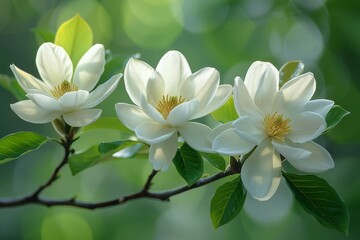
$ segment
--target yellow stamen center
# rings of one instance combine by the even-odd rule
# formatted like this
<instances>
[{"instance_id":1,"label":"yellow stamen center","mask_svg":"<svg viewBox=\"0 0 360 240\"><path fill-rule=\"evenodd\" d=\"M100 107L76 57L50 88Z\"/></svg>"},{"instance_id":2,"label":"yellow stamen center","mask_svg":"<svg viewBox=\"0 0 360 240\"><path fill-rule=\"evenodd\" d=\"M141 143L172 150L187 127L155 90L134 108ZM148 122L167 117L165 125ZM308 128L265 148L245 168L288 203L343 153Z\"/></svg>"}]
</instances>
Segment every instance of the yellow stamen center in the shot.
<instances>
[{"instance_id":1,"label":"yellow stamen center","mask_svg":"<svg viewBox=\"0 0 360 240\"><path fill-rule=\"evenodd\" d=\"M185 101L186 99L181 96L180 97L174 96L164 95L160 101L159 99L159 101L156 108L162 115L165 118L163 119L167 119L168 116L172 109L174 108Z\"/></svg>"},{"instance_id":2,"label":"yellow stamen center","mask_svg":"<svg viewBox=\"0 0 360 240\"><path fill-rule=\"evenodd\" d=\"M266 115L264 119L264 123L265 130L267 135L272 138L283 142L285 138L286 135L291 132L291 128L289 124L291 120L289 119L284 119L283 114L279 115L276 111L273 115Z\"/></svg>"},{"instance_id":3,"label":"yellow stamen center","mask_svg":"<svg viewBox=\"0 0 360 240\"><path fill-rule=\"evenodd\" d=\"M72 83L68 81L64 80L63 82L54 88L51 92L55 98L59 98L64 95L64 94L68 92L77 91L78 89L78 87Z\"/></svg>"}]
</instances>

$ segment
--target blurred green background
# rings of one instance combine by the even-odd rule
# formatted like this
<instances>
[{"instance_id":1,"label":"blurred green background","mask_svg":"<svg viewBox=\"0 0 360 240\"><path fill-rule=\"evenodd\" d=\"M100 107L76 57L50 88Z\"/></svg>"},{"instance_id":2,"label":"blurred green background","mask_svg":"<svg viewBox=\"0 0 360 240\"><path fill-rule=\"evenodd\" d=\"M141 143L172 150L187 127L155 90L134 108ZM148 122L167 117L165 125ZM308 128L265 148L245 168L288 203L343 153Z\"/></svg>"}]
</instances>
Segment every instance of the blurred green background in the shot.
<instances>
[{"instance_id":1,"label":"blurred green background","mask_svg":"<svg viewBox=\"0 0 360 240\"><path fill-rule=\"evenodd\" d=\"M278 68L288 60L300 59L304 61L306 71L314 72L317 82L316 98L329 98L351 112L335 130L317 140L332 153L336 165L335 169L318 175L327 180L342 196L350 211L351 223L348 237L322 226L311 216L304 212L292 198L284 182L272 200L265 202L257 202L248 197L240 215L230 223L216 230L212 226L209 215L210 198L222 181L173 197L170 203L153 200L137 200L121 206L93 211L66 207L47 208L43 206L32 205L14 208L0 209L0 239L179 239L360 239L360 183L359 138L360 128L359 95L360 81L358 72L360 61L360 3L355 0L334 1L312 0L113 0L63 0L0 0L0 73L12 76L9 66L12 62L24 70L38 77L35 63L35 55L40 42L30 29L45 28L55 32L61 23L79 13L93 28L95 42L102 43L115 55L126 56L136 53L141 53L141 59L155 67L162 55L170 49L180 50L187 58L193 71L208 66L216 67L221 73L222 82L232 84L236 75L244 77L248 67L255 60L270 61ZM66 165L61 172L61 177L43 196L61 198L77 196L80 200L93 201L107 200L139 190L151 171L151 167L147 160L127 159L100 164L73 177ZM53 143L48 143L39 150L19 159L0 166L0 198L15 198L31 192L46 180L62 157L62 150ZM1 118L0 137L21 130L28 130L42 133L49 136L55 136L50 124L36 125L24 122L11 111L9 105L17 100L5 90L0 89ZM157 175L153 189L158 191L185 184L172 166L169 171ZM102 105L105 116L115 117L114 102L129 101L122 82L117 90ZM116 134L108 131L100 134L116 139ZM206 165L206 174L217 172L213 167ZM123 66L119 64L118 71L123 72ZM82 145L90 144L87 140L83 140Z\"/></svg>"}]
</instances>

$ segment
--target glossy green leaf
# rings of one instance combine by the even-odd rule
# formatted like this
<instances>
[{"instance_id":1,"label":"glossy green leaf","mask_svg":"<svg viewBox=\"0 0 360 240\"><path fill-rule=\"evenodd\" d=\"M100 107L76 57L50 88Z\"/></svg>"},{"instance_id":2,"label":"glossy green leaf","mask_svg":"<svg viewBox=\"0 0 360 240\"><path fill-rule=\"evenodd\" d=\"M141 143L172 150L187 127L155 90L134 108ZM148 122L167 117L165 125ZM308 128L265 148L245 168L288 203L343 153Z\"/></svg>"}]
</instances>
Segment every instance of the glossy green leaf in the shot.
<instances>
[{"instance_id":1,"label":"glossy green leaf","mask_svg":"<svg viewBox=\"0 0 360 240\"><path fill-rule=\"evenodd\" d=\"M326 227L336 229L348 235L349 219L349 214L344 201L338 194L325 180L313 175L298 175L283 172L283 175L295 198L302 207L305 210L316 218L320 223Z\"/></svg>"},{"instance_id":2,"label":"glossy green leaf","mask_svg":"<svg viewBox=\"0 0 360 240\"><path fill-rule=\"evenodd\" d=\"M239 117L235 109L233 98L233 96L231 96L225 104L221 107L215 111L211 113L212 117L216 120L220 122L225 123L236 120Z\"/></svg>"},{"instance_id":3,"label":"glossy green leaf","mask_svg":"<svg viewBox=\"0 0 360 240\"><path fill-rule=\"evenodd\" d=\"M123 149L122 158L126 158L134 156L140 149L143 144L140 145L139 142L135 141L127 140L119 141L106 143L102 143L98 145L93 146L87 150L83 152L72 155L69 160L69 163L72 174L74 175L101 162L117 159L113 157L113 155Z\"/></svg>"},{"instance_id":4,"label":"glossy green leaf","mask_svg":"<svg viewBox=\"0 0 360 240\"><path fill-rule=\"evenodd\" d=\"M55 36L55 35L52 31L45 29L40 28L36 28L31 30L35 33L36 33L36 35L40 38L42 42L54 42Z\"/></svg>"},{"instance_id":5,"label":"glossy green leaf","mask_svg":"<svg viewBox=\"0 0 360 240\"><path fill-rule=\"evenodd\" d=\"M70 57L73 63L74 68L75 68L79 60L92 45L93 41L93 36L91 28L88 24L80 15L76 15L76 16L67 21L60 26L56 33L54 42L55 44L63 47Z\"/></svg>"},{"instance_id":6,"label":"glossy green leaf","mask_svg":"<svg viewBox=\"0 0 360 240\"><path fill-rule=\"evenodd\" d=\"M225 159L219 154L217 153L201 153L202 156L209 161L209 163L220 170L225 171L226 165Z\"/></svg>"},{"instance_id":7,"label":"glossy green leaf","mask_svg":"<svg viewBox=\"0 0 360 240\"><path fill-rule=\"evenodd\" d=\"M246 192L243 187L242 182L240 176L232 181L224 184L219 187L216 191L214 195L211 200L210 210L210 214L212 222L214 227L217 228L229 222L237 216L242 208L246 198Z\"/></svg>"},{"instance_id":8,"label":"glossy green leaf","mask_svg":"<svg viewBox=\"0 0 360 240\"><path fill-rule=\"evenodd\" d=\"M178 172L182 177L188 184L190 186L197 182L201 177L203 173L203 160L200 154L200 153L193 149L186 143L184 143L178 150L173 160L173 162Z\"/></svg>"},{"instance_id":9,"label":"glossy green leaf","mask_svg":"<svg viewBox=\"0 0 360 240\"><path fill-rule=\"evenodd\" d=\"M324 133L326 133L333 129L341 120L344 117L349 114L351 113L347 111L340 106L336 105L334 105L328 113L325 118L327 124L327 128L325 129Z\"/></svg>"},{"instance_id":10,"label":"glossy green leaf","mask_svg":"<svg viewBox=\"0 0 360 240\"><path fill-rule=\"evenodd\" d=\"M282 85L293 78L298 76L302 74L304 69L304 64L303 62L298 60L293 60L295 61L290 61L286 63L280 68L279 73L280 85Z\"/></svg>"},{"instance_id":11,"label":"glossy green leaf","mask_svg":"<svg viewBox=\"0 0 360 240\"><path fill-rule=\"evenodd\" d=\"M137 141L127 140L123 141L116 141L112 142L104 143L99 144L98 149L101 154L105 154L109 152L109 151L116 152L117 152L123 149L131 147L135 145L143 145L143 144ZM133 154L129 154L132 155L133 155L137 152L134 150ZM137 148L133 148L135 149Z\"/></svg>"},{"instance_id":12,"label":"glossy green leaf","mask_svg":"<svg viewBox=\"0 0 360 240\"><path fill-rule=\"evenodd\" d=\"M26 94L24 90L22 89L18 83L15 78L12 78L6 75L0 74L0 86L2 87L6 90L13 94L14 97L18 100L22 100L26 99L25 94Z\"/></svg>"},{"instance_id":13,"label":"glossy green leaf","mask_svg":"<svg viewBox=\"0 0 360 240\"><path fill-rule=\"evenodd\" d=\"M82 128L81 127L80 133L83 133L99 129L111 129L126 133L133 134L133 132L122 124L118 118L101 118L99 119L93 123Z\"/></svg>"},{"instance_id":14,"label":"glossy green leaf","mask_svg":"<svg viewBox=\"0 0 360 240\"><path fill-rule=\"evenodd\" d=\"M92 146L92 147L85 151L80 153L75 154L70 156L69 160L69 164L72 174L75 175L82 171L95 165L103 160L105 160L110 158L113 156L110 154L104 155L100 154L98 150L98 146Z\"/></svg>"},{"instance_id":15,"label":"glossy green leaf","mask_svg":"<svg viewBox=\"0 0 360 240\"><path fill-rule=\"evenodd\" d=\"M13 159L16 159L25 154L32 151L37 149L49 139L43 136L36 133L30 132L18 132L6 136L0 139L0 163L4 163Z\"/></svg>"}]
</instances>

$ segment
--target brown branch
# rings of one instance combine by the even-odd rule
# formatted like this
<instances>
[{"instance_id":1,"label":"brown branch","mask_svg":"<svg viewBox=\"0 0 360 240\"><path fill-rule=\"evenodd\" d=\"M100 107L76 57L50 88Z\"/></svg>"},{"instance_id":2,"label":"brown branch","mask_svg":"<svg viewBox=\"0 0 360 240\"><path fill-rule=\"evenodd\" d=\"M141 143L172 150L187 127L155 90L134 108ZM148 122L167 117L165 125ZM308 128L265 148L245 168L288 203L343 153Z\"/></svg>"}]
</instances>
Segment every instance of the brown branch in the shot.
<instances>
[{"instance_id":1,"label":"brown branch","mask_svg":"<svg viewBox=\"0 0 360 240\"><path fill-rule=\"evenodd\" d=\"M68 128L68 133L62 141L65 152L63 159L55 169L47 181L31 194L28 196L18 199L6 201L0 201L0 208L11 207L15 207L30 204L36 204L50 207L53 206L70 206L87 209L95 209L121 205L133 200L145 198L156 199L163 201L169 201L171 197L179 194L208 184L226 177L240 172L241 166L239 161L232 159L232 162L226 171L218 173L209 177L203 178L198 181L194 184L190 186L184 186L170 190L161 192L149 192L152 182L158 171L153 170L141 190L135 193L119 198L107 201L94 203L79 201L74 198L59 200L51 200L40 197L41 193L47 188L51 186L58 178L58 175L63 166L67 165L70 154L72 154L71 146L74 141L74 137L77 129Z\"/></svg>"},{"instance_id":2,"label":"brown branch","mask_svg":"<svg viewBox=\"0 0 360 240\"><path fill-rule=\"evenodd\" d=\"M200 179L200 180L191 186L185 186L162 192L150 192L149 189L151 185L153 179L158 172L153 170L145 184L142 190L136 193L129 195L123 197L119 199L115 199L107 201L95 203L91 203L79 201L74 198L63 200L48 200L38 197L28 197L18 200L6 202L0 202L0 208L5 207L14 207L29 204L37 204L47 206L49 207L54 206L69 206L81 208L86 209L96 209L108 207L121 205L133 200L146 198L153 199L157 199L163 201L169 201L171 197L179 194L208 184L218 180L237 173L228 169L227 171L218 173L209 177Z\"/></svg>"}]
</instances>

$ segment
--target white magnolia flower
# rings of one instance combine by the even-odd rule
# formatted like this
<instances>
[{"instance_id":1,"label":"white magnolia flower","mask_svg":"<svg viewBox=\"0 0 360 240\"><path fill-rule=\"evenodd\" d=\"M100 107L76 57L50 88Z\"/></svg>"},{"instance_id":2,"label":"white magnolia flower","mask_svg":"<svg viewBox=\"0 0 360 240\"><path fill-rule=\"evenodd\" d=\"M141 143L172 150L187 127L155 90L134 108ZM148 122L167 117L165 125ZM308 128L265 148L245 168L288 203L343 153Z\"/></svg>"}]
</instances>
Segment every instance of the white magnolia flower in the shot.
<instances>
[{"instance_id":1,"label":"white magnolia flower","mask_svg":"<svg viewBox=\"0 0 360 240\"><path fill-rule=\"evenodd\" d=\"M114 91L122 75L120 74L114 76L91 92L97 83L104 69L105 62L103 45L97 44L93 46L83 55L74 71L72 62L70 58L63 48L51 43L43 43L38 50L36 58L36 64L42 81L16 67L14 64L10 66L18 82L27 94L26 95L30 100L21 101L10 105L13 111L21 118L26 121L34 123L45 123L50 122L61 116L68 125L75 127L81 127L89 124L98 119L101 113L101 109L90 109L102 101Z\"/></svg>"},{"instance_id":2,"label":"white magnolia flower","mask_svg":"<svg viewBox=\"0 0 360 240\"><path fill-rule=\"evenodd\" d=\"M248 153L256 146L254 151L242 165L241 176L243 183L250 195L259 200L268 200L275 192L280 182L281 174L281 154L296 168L306 172L320 172L334 167L334 163L329 153L319 145L312 141L322 133L326 127L325 116L333 105L332 101L323 99L315 100L310 100L316 90L316 83L312 73L307 73L290 80L279 89L279 72L272 64L263 62L254 62L249 69L243 82L239 77L235 77L234 96L234 104L237 112L240 117L232 123L228 123L213 130L210 136L216 136L213 142L213 149L224 154L239 155Z\"/></svg>"},{"instance_id":3,"label":"white magnolia flower","mask_svg":"<svg viewBox=\"0 0 360 240\"><path fill-rule=\"evenodd\" d=\"M207 137L211 129L203 124L188 121L204 116L218 108L225 103L232 91L232 86L228 85L223 85L219 86L219 72L213 68L204 68L192 74L188 63L183 55L177 51L170 51L162 57L155 70L150 66L144 62L136 59L130 59L126 66L124 75L125 87L131 99L136 105L121 103L116 104L116 111L119 118L127 127L135 132L138 138L150 145L149 158L155 170L166 170L171 162L176 153L178 144L178 132L182 136L185 141L193 148L199 151L212 151L211 144Z\"/></svg>"}]
</instances>

